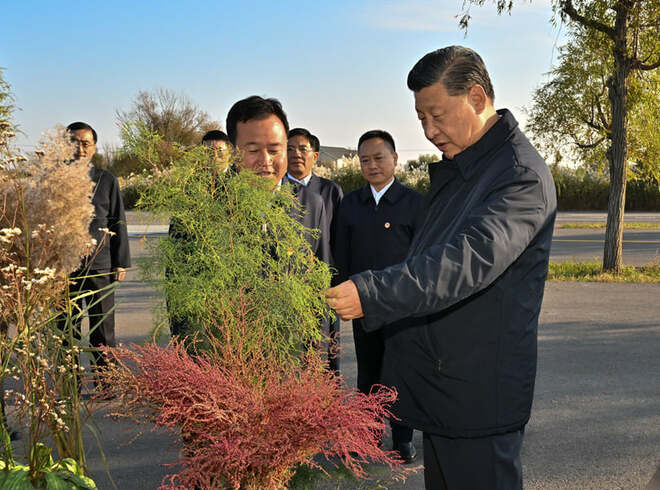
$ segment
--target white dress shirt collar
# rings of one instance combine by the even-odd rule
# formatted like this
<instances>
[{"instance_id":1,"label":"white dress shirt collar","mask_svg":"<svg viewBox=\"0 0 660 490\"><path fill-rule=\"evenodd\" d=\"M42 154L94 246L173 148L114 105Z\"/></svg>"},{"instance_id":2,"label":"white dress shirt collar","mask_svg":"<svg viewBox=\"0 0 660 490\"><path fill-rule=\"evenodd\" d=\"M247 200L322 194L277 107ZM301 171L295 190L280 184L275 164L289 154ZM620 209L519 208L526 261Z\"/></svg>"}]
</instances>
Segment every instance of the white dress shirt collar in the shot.
<instances>
[{"instance_id":1,"label":"white dress shirt collar","mask_svg":"<svg viewBox=\"0 0 660 490\"><path fill-rule=\"evenodd\" d=\"M287 172L287 178L292 181L300 184L306 187L309 183L313 174L311 172L304 178L300 180L295 178L291 174Z\"/></svg>"},{"instance_id":2,"label":"white dress shirt collar","mask_svg":"<svg viewBox=\"0 0 660 490\"><path fill-rule=\"evenodd\" d=\"M384 195L394 182L394 178L393 176L392 180L379 191L376 191L374 187L371 184L370 186L372 193L374 199L376 203L376 205L378 205L380 200L382 197Z\"/></svg>"}]
</instances>

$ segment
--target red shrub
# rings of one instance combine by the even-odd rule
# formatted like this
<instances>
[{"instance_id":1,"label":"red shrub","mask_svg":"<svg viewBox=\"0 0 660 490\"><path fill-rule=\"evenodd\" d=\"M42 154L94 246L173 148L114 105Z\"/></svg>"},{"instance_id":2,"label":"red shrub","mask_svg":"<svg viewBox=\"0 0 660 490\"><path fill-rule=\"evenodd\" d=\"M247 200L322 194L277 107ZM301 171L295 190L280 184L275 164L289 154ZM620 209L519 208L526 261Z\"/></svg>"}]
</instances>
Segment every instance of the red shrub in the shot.
<instances>
[{"instance_id":1,"label":"red shrub","mask_svg":"<svg viewBox=\"0 0 660 490\"><path fill-rule=\"evenodd\" d=\"M342 381L326 370L322 359L311 351L300 365L283 369L271 364L266 353L236 351L236 345L218 345L214 352L192 356L177 342L164 347L150 345L106 350L112 362L105 374L108 388L122 401L113 416L126 417L179 431L184 441L180 473L166 477L161 488L179 489L204 488L265 489L284 487L291 476L295 465L302 462L314 466L313 455L337 456L357 477L367 477L361 463L368 461L385 463L402 475L403 471L393 452L385 452L378 447L384 428L383 418L390 416L386 406L396 399L396 391L385 387L368 396L346 388Z\"/></svg>"}]
</instances>

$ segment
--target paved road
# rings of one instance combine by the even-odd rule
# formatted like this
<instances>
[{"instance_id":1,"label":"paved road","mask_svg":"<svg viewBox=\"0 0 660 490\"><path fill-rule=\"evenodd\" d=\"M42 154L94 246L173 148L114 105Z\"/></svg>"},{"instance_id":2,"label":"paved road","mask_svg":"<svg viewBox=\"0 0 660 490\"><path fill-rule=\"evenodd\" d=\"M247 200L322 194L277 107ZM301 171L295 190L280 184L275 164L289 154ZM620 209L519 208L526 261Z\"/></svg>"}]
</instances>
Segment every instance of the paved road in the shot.
<instances>
[{"instance_id":1,"label":"paved road","mask_svg":"<svg viewBox=\"0 0 660 490\"><path fill-rule=\"evenodd\" d=\"M532 489L577 488L643 488L651 480L660 462L660 301L660 285L638 284L548 283L540 326L538 379L532 418L527 428L523 454L525 486ZM123 490L143 490L156 488L169 470L162 465L176 460L179 446L176 438L147 429L134 443L126 445L137 432L133 424L113 422L99 415L94 417L103 439L103 449L117 487ZM132 270L117 296L120 302L117 312L118 337L122 342L141 341L148 337L154 316L151 308L159 302L153 299L153 290L138 280ZM373 480L359 484L344 477L337 480L321 482L315 488L390 488L423 489L422 472L411 477L403 484L390 482L387 470L378 466L370 466ZM354 385L356 375L354 354L349 323L342 326L343 347L343 373L349 385ZM88 440L91 467L100 489L112 488L99 455L90 436ZM130 240L135 257L145 253L138 238ZM416 433L417 444L421 447L420 433Z\"/></svg>"},{"instance_id":2,"label":"paved road","mask_svg":"<svg viewBox=\"0 0 660 490\"><path fill-rule=\"evenodd\" d=\"M557 261L602 261L604 246L604 229L561 229L557 227L554 234L550 260ZM624 264L631 265L644 265L654 263L660 263L660 229L655 230L629 230L624 232L623 255ZM129 231L136 236L140 236L146 233L157 235L167 232L167 224L156 222L146 215L139 216L134 212L130 212L128 218L130 224ZM605 222L606 217L605 213L591 212L560 212L557 218L557 225L568 223L584 223ZM660 224L660 213L629 213L625 215L627 222Z\"/></svg>"},{"instance_id":3,"label":"paved road","mask_svg":"<svg viewBox=\"0 0 660 490\"><path fill-rule=\"evenodd\" d=\"M555 229L551 251L551 261L602 261L604 245L604 230L596 229ZM660 264L660 229L658 230L625 230L623 236L623 261L625 265L637 265Z\"/></svg>"}]
</instances>

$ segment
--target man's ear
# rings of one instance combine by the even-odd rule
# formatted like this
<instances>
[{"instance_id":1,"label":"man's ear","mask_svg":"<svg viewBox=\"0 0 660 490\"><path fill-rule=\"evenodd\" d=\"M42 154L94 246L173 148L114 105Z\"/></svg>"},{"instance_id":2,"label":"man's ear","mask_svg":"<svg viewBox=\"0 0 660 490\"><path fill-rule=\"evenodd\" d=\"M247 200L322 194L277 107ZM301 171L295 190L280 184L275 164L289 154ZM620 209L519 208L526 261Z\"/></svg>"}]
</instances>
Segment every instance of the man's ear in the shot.
<instances>
[{"instance_id":1,"label":"man's ear","mask_svg":"<svg viewBox=\"0 0 660 490\"><path fill-rule=\"evenodd\" d=\"M318 162L319 156L319 152L313 152L314 158L314 164L316 165Z\"/></svg>"},{"instance_id":2,"label":"man's ear","mask_svg":"<svg viewBox=\"0 0 660 490\"><path fill-rule=\"evenodd\" d=\"M395 166L397 165L398 161L398 153L396 152L393 153L393 158Z\"/></svg>"},{"instance_id":3,"label":"man's ear","mask_svg":"<svg viewBox=\"0 0 660 490\"><path fill-rule=\"evenodd\" d=\"M489 99L482 86L478 84L474 84L471 88L468 93L468 100L469 104L473 107L476 114L480 114L486 109Z\"/></svg>"}]
</instances>

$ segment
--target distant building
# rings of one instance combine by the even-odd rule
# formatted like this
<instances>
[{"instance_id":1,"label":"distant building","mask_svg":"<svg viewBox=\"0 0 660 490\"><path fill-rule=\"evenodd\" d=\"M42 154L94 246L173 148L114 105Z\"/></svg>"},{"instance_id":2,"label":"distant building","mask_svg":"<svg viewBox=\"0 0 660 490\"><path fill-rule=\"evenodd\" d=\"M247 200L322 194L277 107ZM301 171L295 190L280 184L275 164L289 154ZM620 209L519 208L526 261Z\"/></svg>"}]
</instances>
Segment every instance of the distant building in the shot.
<instances>
[{"instance_id":1,"label":"distant building","mask_svg":"<svg viewBox=\"0 0 660 490\"><path fill-rule=\"evenodd\" d=\"M351 158L357 154L357 152L348 148L327 146L321 146L319 154L318 165L333 168L338 160L343 157L346 158Z\"/></svg>"}]
</instances>

